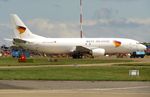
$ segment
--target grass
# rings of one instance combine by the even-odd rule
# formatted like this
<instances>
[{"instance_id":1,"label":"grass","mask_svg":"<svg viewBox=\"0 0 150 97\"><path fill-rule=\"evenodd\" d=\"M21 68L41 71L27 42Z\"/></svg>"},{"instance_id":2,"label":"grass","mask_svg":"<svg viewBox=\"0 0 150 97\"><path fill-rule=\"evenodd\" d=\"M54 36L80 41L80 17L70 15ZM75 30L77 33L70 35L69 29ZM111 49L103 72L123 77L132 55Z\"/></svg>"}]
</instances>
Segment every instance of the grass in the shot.
<instances>
[{"instance_id":1,"label":"grass","mask_svg":"<svg viewBox=\"0 0 150 97\"><path fill-rule=\"evenodd\" d=\"M150 66L150 63L124 63L122 64L114 64L114 66Z\"/></svg>"},{"instance_id":2,"label":"grass","mask_svg":"<svg viewBox=\"0 0 150 97\"><path fill-rule=\"evenodd\" d=\"M20 63L19 64L18 59L16 59L9 57L0 57L0 66L15 66L22 65L20 66L25 65L61 65L76 64L95 64L108 63L112 63L127 62L133 62L132 60L126 59L114 59L110 58L109 60L109 58L105 58L104 60L104 58L100 59L76 59L64 58L60 58L56 60L58 61L49 61L49 59L45 57L40 57L32 58L33 60L33 62Z\"/></svg>"},{"instance_id":3,"label":"grass","mask_svg":"<svg viewBox=\"0 0 150 97\"><path fill-rule=\"evenodd\" d=\"M38 68L40 67L34 68L18 68L4 69L0 69L0 79L3 80L64 80L68 81L72 80L89 81L123 81L121 80L128 81L150 81L150 67L146 67L142 66L138 67L132 66L112 66L88 67L77 67L73 66L75 67L46 67ZM137 69L140 71L140 75L138 76L129 76L129 70L131 70L132 69Z\"/></svg>"},{"instance_id":4,"label":"grass","mask_svg":"<svg viewBox=\"0 0 150 97\"><path fill-rule=\"evenodd\" d=\"M105 58L93 59L67 59L59 58L58 61L48 61L48 58L35 57L33 58L33 62L29 63L19 63L18 60L10 57L0 57L0 66L26 66L31 65L35 66L36 65L60 65L79 64L95 64L110 63L114 63L112 66L82 66L74 65L67 67L69 66L49 67L45 67L39 66L41 67L20 68L0 68L0 80L64 80L68 81L72 80L89 81L150 81L150 63L130 63L135 61L128 59ZM129 76L129 70L133 70L131 69L136 69L140 71L140 75L138 76ZM115 63L123 63L125 64L115 64Z\"/></svg>"}]
</instances>

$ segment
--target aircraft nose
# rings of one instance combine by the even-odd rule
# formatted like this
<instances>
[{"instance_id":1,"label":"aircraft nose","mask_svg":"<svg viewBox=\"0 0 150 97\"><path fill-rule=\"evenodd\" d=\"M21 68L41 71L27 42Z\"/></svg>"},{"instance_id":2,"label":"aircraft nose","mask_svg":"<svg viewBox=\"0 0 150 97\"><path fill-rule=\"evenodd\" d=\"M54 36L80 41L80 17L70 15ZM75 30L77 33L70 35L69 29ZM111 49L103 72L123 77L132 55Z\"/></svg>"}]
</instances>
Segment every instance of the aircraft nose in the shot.
<instances>
[{"instance_id":1,"label":"aircraft nose","mask_svg":"<svg viewBox=\"0 0 150 97\"><path fill-rule=\"evenodd\" d=\"M141 44L140 46L140 50L144 50L142 51L146 50L147 47L145 45Z\"/></svg>"}]
</instances>

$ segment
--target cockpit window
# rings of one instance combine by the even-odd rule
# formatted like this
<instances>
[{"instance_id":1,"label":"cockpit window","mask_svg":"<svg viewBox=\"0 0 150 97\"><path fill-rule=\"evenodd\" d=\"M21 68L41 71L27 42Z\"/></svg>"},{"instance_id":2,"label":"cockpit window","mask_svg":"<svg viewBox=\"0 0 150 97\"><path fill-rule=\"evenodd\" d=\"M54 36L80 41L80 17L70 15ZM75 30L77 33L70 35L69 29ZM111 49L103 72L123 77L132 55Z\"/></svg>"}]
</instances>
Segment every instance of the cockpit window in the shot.
<instances>
[{"instance_id":1,"label":"cockpit window","mask_svg":"<svg viewBox=\"0 0 150 97\"><path fill-rule=\"evenodd\" d=\"M136 42L136 44L140 44L140 42Z\"/></svg>"}]
</instances>

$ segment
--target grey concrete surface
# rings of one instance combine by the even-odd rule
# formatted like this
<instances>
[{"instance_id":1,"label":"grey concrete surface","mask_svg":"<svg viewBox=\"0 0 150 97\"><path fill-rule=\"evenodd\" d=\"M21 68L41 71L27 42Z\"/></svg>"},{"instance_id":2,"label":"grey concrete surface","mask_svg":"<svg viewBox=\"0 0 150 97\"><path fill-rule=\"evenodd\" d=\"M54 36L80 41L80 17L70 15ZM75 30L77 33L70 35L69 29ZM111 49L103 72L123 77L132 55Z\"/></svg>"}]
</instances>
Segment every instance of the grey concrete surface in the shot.
<instances>
[{"instance_id":1,"label":"grey concrete surface","mask_svg":"<svg viewBox=\"0 0 150 97\"><path fill-rule=\"evenodd\" d=\"M78 81L29 81L17 80L19 81L14 80L10 81L11 80L0 80L0 97L150 97L150 82L132 82L124 81L126 82L120 81Z\"/></svg>"},{"instance_id":2,"label":"grey concrete surface","mask_svg":"<svg viewBox=\"0 0 150 97\"><path fill-rule=\"evenodd\" d=\"M81 91L73 90L75 91L66 90L60 91L54 90L56 91L50 91L46 90L42 91L43 90L39 91L35 91L31 90L32 91L20 90L21 91L17 90L13 90L15 91L9 90L5 91L0 91L0 97L150 97L150 94L148 93L129 93L117 92L111 91L113 92L95 91L93 92Z\"/></svg>"}]
</instances>

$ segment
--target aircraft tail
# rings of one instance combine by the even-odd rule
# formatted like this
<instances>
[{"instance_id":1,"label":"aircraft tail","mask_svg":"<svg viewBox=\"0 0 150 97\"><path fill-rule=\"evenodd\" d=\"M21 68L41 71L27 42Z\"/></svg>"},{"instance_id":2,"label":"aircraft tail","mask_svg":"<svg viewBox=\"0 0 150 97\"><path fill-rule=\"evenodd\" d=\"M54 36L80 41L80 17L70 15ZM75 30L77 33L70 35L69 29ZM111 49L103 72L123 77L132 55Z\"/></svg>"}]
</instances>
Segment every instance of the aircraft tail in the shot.
<instances>
[{"instance_id":1,"label":"aircraft tail","mask_svg":"<svg viewBox=\"0 0 150 97\"><path fill-rule=\"evenodd\" d=\"M11 14L11 20L13 28L14 33L16 38L23 39L27 39L34 38L37 36L33 34L32 33L22 21L16 14Z\"/></svg>"}]
</instances>

